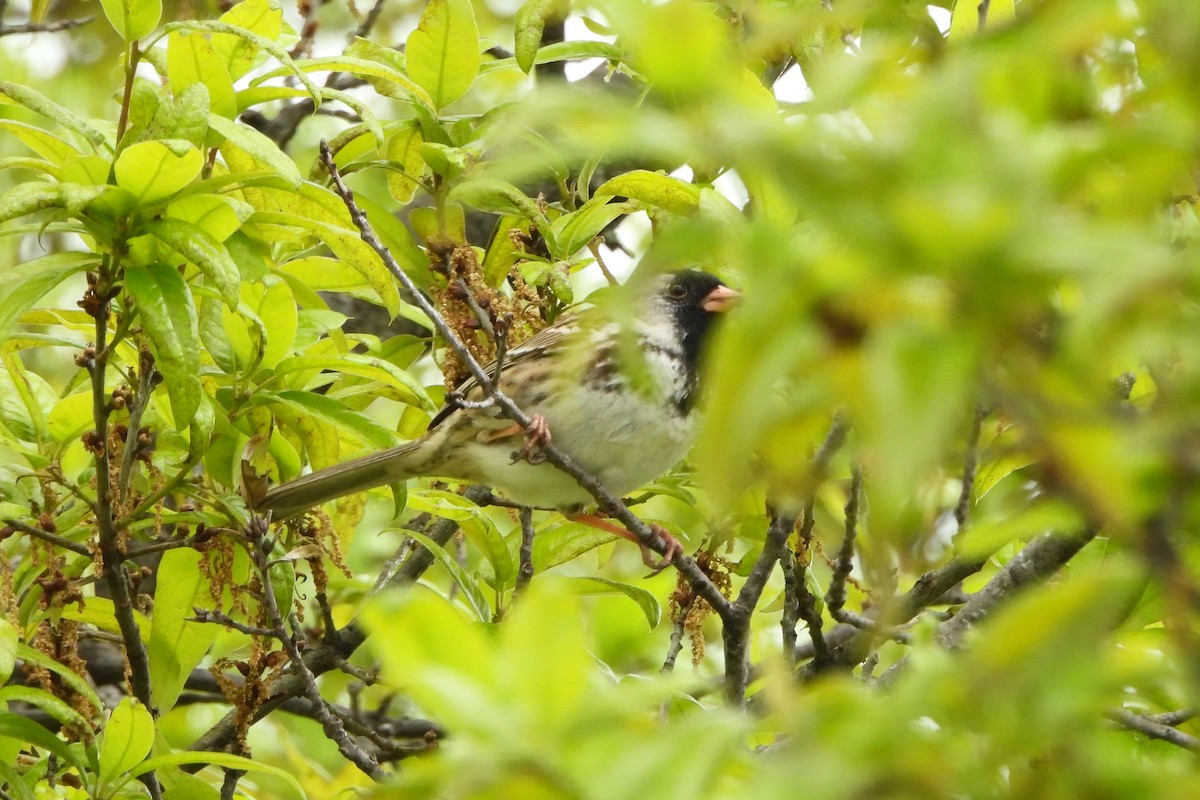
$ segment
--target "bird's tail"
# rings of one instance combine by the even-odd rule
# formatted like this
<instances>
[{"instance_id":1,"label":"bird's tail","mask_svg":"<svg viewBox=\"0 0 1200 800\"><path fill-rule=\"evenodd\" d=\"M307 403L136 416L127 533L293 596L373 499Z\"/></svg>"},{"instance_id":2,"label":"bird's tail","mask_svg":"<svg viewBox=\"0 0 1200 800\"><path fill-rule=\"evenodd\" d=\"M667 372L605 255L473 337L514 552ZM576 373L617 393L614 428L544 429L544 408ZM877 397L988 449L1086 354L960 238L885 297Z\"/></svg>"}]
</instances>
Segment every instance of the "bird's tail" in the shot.
<instances>
[{"instance_id":1,"label":"bird's tail","mask_svg":"<svg viewBox=\"0 0 1200 800\"><path fill-rule=\"evenodd\" d=\"M419 439L394 448L369 454L347 462L326 468L270 489L258 507L258 511L271 512L273 520L281 520L294 517L329 500L387 484L403 481L423 473L422 469L427 467L426 439Z\"/></svg>"}]
</instances>

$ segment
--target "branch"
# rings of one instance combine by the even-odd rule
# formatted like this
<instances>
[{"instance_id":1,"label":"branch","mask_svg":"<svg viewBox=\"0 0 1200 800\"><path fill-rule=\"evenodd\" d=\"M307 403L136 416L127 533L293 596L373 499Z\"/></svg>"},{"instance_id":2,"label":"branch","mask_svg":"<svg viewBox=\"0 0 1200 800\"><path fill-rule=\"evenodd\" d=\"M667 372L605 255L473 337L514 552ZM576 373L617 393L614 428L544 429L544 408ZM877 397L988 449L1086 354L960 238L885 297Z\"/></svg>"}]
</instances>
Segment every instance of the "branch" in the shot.
<instances>
[{"instance_id":1,"label":"branch","mask_svg":"<svg viewBox=\"0 0 1200 800\"><path fill-rule=\"evenodd\" d=\"M1115 709L1108 712L1104 715L1122 727L1144 734L1150 738L1165 741L1185 749L1195 752L1200 752L1200 739L1161 722L1157 718L1134 713L1124 709Z\"/></svg>"},{"instance_id":2,"label":"branch","mask_svg":"<svg viewBox=\"0 0 1200 800\"><path fill-rule=\"evenodd\" d=\"M276 638L280 639L290 658L294 673L299 676L306 695L312 704L314 717L321 725L326 736L336 744L341 754L374 780L381 781L386 775L375 758L352 741L339 717L332 713L320 693L315 676L305 663L296 640L289 633L271 587L269 549L263 545L269 523L266 518L253 514L248 531L252 552L262 588L262 601ZM293 631L298 627L294 611L289 611L287 621Z\"/></svg>"},{"instance_id":3,"label":"branch","mask_svg":"<svg viewBox=\"0 0 1200 800\"><path fill-rule=\"evenodd\" d=\"M952 618L941 624L937 633L940 644L948 648L958 648L966 634L976 623L1017 592L1052 575L1078 553L1096 534L1095 529L1090 527L1072 534L1050 533L1037 537L1008 562L1005 567L966 603Z\"/></svg>"},{"instance_id":4,"label":"branch","mask_svg":"<svg viewBox=\"0 0 1200 800\"><path fill-rule=\"evenodd\" d=\"M11 35L39 33L55 33L87 25L95 20L95 16L87 16L85 17L61 20L47 23L22 23L10 25L0 24L0 37Z\"/></svg>"},{"instance_id":5,"label":"branch","mask_svg":"<svg viewBox=\"0 0 1200 800\"><path fill-rule=\"evenodd\" d=\"M519 512L522 534L521 543L519 551L519 567L514 590L514 597L525 590L533 576L534 572L532 557L534 538L534 530L532 522L532 510L528 508L522 508Z\"/></svg>"},{"instance_id":6,"label":"branch","mask_svg":"<svg viewBox=\"0 0 1200 800\"><path fill-rule=\"evenodd\" d=\"M474 377L484 394L492 399L501 413L529 432L533 424L532 419L498 388L483 367L460 341L442 316L399 265L375 233L371 224L342 179L327 143L321 142L321 158L363 241L377 253L389 270L412 296L412 301L429 317L438 333ZM667 546L648 525L630 512L621 499L606 489L601 482L550 441L540 445L547 461L569 475L595 498L600 509L621 523L644 545L657 553L665 555ZM701 595L724 621L734 614L732 605L690 557L681 553L671 562L685 577L696 593Z\"/></svg>"},{"instance_id":7,"label":"branch","mask_svg":"<svg viewBox=\"0 0 1200 800\"><path fill-rule=\"evenodd\" d=\"M366 641L367 635L364 629L353 623L332 635L327 635L319 645L307 649L301 663L314 677L335 670ZM434 562L433 553L419 545L400 567L393 569L385 569L368 595L373 595L387 586L408 586L414 584ZM297 673L297 666L293 663L288 670L273 681L268 690L269 700L257 707L251 724L259 721L273 711L304 695L303 681ZM230 711L201 736L193 742L189 749L193 751L223 751L234 741L237 728L236 711ZM458 523L449 519L441 519L426 532L429 538L440 546L444 546L458 530ZM487 487L471 486L464 495L473 501L487 496L490 492ZM441 733L435 729L430 729L435 737Z\"/></svg>"},{"instance_id":8,"label":"branch","mask_svg":"<svg viewBox=\"0 0 1200 800\"><path fill-rule=\"evenodd\" d=\"M853 568L854 545L857 534L862 484L862 471L860 466L854 466L851 472L851 480L848 497L844 509L845 518L843 539L834 568L830 586L826 594L826 603L832 617L839 622L851 622L843 612L847 596L846 585Z\"/></svg>"},{"instance_id":9,"label":"branch","mask_svg":"<svg viewBox=\"0 0 1200 800\"><path fill-rule=\"evenodd\" d=\"M90 558L92 554L85 545L54 533L46 531L16 519L3 519L5 524L27 535L82 556Z\"/></svg>"},{"instance_id":10,"label":"branch","mask_svg":"<svg viewBox=\"0 0 1200 800\"><path fill-rule=\"evenodd\" d=\"M773 519L766 536L763 549L741 589L728 617L723 617L722 635L725 659L725 693L728 700L738 706L743 705L750 674L748 655L749 645L749 624L752 613L760 598L769 577L785 548L787 540L795 526L796 520L795 515L777 514Z\"/></svg>"}]
</instances>

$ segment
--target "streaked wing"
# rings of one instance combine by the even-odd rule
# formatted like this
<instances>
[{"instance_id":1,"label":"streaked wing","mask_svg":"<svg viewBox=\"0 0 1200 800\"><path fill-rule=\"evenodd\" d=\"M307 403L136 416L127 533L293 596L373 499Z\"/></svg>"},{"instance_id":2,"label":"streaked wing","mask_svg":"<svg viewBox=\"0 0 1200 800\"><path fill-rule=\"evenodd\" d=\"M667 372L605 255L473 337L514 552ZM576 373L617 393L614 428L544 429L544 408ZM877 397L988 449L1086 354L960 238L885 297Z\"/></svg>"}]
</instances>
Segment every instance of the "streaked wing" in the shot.
<instances>
[{"instance_id":1,"label":"streaked wing","mask_svg":"<svg viewBox=\"0 0 1200 800\"><path fill-rule=\"evenodd\" d=\"M511 350L506 355L503 367L505 374L512 369L560 349L579 329L575 316L562 318ZM469 400L482 400L477 379L470 377L455 389L456 393ZM429 425L431 431L458 409L453 403L446 403L432 419ZM495 360L484 367L486 374L494 380L496 363Z\"/></svg>"}]
</instances>

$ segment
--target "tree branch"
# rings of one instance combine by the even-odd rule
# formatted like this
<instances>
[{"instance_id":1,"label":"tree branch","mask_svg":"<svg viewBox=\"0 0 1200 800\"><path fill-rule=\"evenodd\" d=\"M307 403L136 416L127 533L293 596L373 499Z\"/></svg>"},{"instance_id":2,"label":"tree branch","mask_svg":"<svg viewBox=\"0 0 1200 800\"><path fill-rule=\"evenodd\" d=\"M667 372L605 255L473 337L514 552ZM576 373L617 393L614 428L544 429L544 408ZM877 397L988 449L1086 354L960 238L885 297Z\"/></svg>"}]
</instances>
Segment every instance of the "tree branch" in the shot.
<instances>
[{"instance_id":1,"label":"tree branch","mask_svg":"<svg viewBox=\"0 0 1200 800\"><path fill-rule=\"evenodd\" d=\"M963 637L975 624L1018 591L1055 573L1081 550L1096 534L1095 529L1090 527L1072 534L1050 533L1037 537L1008 562L1005 567L965 604L952 618L941 624L937 633L940 644L953 649L961 646Z\"/></svg>"}]
</instances>

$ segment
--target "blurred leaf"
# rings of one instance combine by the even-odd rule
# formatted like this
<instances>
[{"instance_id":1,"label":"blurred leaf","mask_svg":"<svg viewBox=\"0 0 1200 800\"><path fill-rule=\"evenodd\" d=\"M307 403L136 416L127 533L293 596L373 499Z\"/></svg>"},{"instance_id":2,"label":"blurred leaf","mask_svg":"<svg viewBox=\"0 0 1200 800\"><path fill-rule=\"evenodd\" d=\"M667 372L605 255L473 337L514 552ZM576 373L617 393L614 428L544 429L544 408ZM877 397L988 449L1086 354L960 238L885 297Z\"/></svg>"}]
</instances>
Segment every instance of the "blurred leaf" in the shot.
<instances>
[{"instance_id":1,"label":"blurred leaf","mask_svg":"<svg viewBox=\"0 0 1200 800\"><path fill-rule=\"evenodd\" d=\"M532 70L537 52L541 44L544 26L548 18L564 18L569 7L561 0L526 0L517 11L514 19L515 37L515 61L522 71L528 74Z\"/></svg>"},{"instance_id":2,"label":"blurred leaf","mask_svg":"<svg viewBox=\"0 0 1200 800\"><path fill-rule=\"evenodd\" d=\"M443 567L462 591L477 619L481 622L490 622L492 614L490 606L478 582L460 565L456 559L435 542L422 534L410 530L405 533L426 548Z\"/></svg>"},{"instance_id":3,"label":"blurred leaf","mask_svg":"<svg viewBox=\"0 0 1200 800\"><path fill-rule=\"evenodd\" d=\"M572 588L581 594L623 594L636 603L642 611L651 629L657 627L662 618L661 608L656 598L653 594L642 588L623 583L602 578L595 578L586 577L572 579Z\"/></svg>"},{"instance_id":4,"label":"blurred leaf","mask_svg":"<svg viewBox=\"0 0 1200 800\"><path fill-rule=\"evenodd\" d=\"M6 737L44 749L83 772L87 769L86 764L76 749L71 747L40 725L28 719L4 710L0 710L0 737Z\"/></svg>"},{"instance_id":5,"label":"blurred leaf","mask_svg":"<svg viewBox=\"0 0 1200 800\"><path fill-rule=\"evenodd\" d=\"M18 643L18 631L12 623L5 619L0 619L0 684L6 683L11 676L14 668Z\"/></svg>"}]
</instances>

